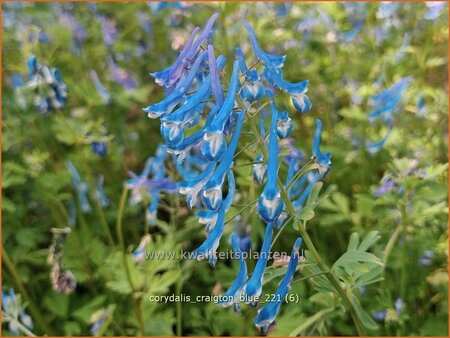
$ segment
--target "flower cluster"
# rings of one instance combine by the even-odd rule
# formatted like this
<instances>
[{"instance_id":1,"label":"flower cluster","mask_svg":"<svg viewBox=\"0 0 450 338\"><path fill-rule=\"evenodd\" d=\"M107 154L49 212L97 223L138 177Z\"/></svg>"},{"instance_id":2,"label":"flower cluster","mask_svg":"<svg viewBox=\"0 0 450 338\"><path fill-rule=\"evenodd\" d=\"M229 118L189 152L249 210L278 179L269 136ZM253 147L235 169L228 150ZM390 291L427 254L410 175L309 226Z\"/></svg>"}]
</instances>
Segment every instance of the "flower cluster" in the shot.
<instances>
[{"instance_id":1,"label":"flower cluster","mask_svg":"<svg viewBox=\"0 0 450 338\"><path fill-rule=\"evenodd\" d=\"M27 63L28 69L28 81L24 83L21 79L20 75L16 74L13 85L17 91L23 91L31 89L34 93L34 103L36 107L40 112L44 113L63 108L66 102L68 94L66 86L62 79L62 75L58 68L50 67L46 65L39 64L36 57L32 55L28 59Z\"/></svg>"},{"instance_id":2,"label":"flower cluster","mask_svg":"<svg viewBox=\"0 0 450 338\"><path fill-rule=\"evenodd\" d=\"M7 293L2 290L2 322L9 322L9 330L12 334L17 335L21 332L25 334L35 336L29 330L33 329L33 325L32 318L25 312L24 307L21 300L20 295L16 295L13 289L9 289Z\"/></svg>"},{"instance_id":3,"label":"flower cluster","mask_svg":"<svg viewBox=\"0 0 450 338\"><path fill-rule=\"evenodd\" d=\"M77 283L75 277L72 272L64 267L63 258L63 246L65 241L71 230L72 229L68 227L63 229L58 229L56 228L52 229L53 237L51 245L49 248L47 260L51 267L50 278L52 285L53 289L58 292L63 293L70 294L75 290Z\"/></svg>"},{"instance_id":4,"label":"flower cluster","mask_svg":"<svg viewBox=\"0 0 450 338\"><path fill-rule=\"evenodd\" d=\"M253 167L253 177L256 183L265 185L257 202L258 215L267 224L260 255L253 273L248 279L246 262L242 255L239 260L239 273L231 286L225 293L225 300L219 305L230 306L239 311L241 301L256 307L262 292L263 277L268 261L274 227L280 228L288 217L279 189L278 180L280 144L289 150L288 161L288 173L284 189L288 190L295 209L300 210L310 193L314 184L328 173L331 163L331 154L320 152L320 140L322 132L322 123L317 119L312 154L316 170L298 180L294 178L304 159L303 154L294 147L289 136L293 128L293 123L287 111L280 111L275 100L278 90L290 96L293 105L298 112L305 113L311 109L311 103L306 93L308 89L309 80L292 83L283 78L283 67L287 56L269 54L260 47L254 30L248 23L244 23L256 61L249 68L242 49L237 47L230 78L226 81L224 73L226 58L222 55L216 56L212 43L213 25L219 14L214 14L202 30L196 27L173 65L163 70L151 74L159 85L166 91L166 96L160 101L143 109L151 119L159 118L167 152L173 155L175 165L182 179L177 185L179 192L185 196L189 208L199 208L195 215L205 227L206 239L194 252L198 260L207 259L213 267L217 262L216 252L225 228L225 215L231 207L236 193L236 183L233 168L239 142L245 119L251 122L266 105L270 108L271 114L269 129L266 136L265 118L260 120L260 132L256 136L262 147ZM301 238L297 238L294 244L287 271L276 291L277 299L260 309L254 322L262 334L266 334L273 325L275 318L288 291L291 280L297 268ZM231 237L231 245L238 254L243 252L242 233L237 226ZM225 92L223 88L224 83L228 86Z\"/></svg>"}]
</instances>

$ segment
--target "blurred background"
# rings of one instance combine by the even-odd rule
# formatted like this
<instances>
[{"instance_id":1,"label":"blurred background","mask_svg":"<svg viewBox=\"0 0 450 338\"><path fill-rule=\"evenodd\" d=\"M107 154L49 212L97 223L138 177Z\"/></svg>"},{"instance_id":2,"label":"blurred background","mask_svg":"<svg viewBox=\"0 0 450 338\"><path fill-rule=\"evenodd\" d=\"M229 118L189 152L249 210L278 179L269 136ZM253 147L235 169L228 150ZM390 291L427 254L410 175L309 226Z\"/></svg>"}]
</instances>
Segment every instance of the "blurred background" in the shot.
<instances>
[{"instance_id":1,"label":"blurred background","mask_svg":"<svg viewBox=\"0 0 450 338\"><path fill-rule=\"evenodd\" d=\"M38 3L2 2L2 287L3 335L26 334L24 328L38 335L137 335L142 321L145 335L258 335L252 322L257 310L245 307L240 315L211 303L147 302L149 295L217 295L229 287L238 269L236 261L221 262L212 270L206 262L167 260L136 263L136 250L147 228L144 203L127 203L123 211L124 239L134 278L145 286L137 292L129 289L116 229L122 188L131 171L140 174L148 157L154 155L159 141L159 121L148 119L141 109L165 96L149 75L172 64L195 26L202 26L213 13L220 13L213 40L216 52L224 54L230 64L238 44L250 56L249 40L241 21L246 20L254 27L262 48L272 54L287 54L284 72L287 81L310 80L308 95L314 107L306 114L297 113L289 99L280 102L280 109L288 109L295 124L293 135L296 144L309 158L316 117L324 122L322 148L332 153L332 169L324 184L323 197L307 229L329 266L345 252L352 232L362 236L376 229L381 237L370 250L385 261L384 271L374 283L357 288L361 305L377 325L369 335L448 335L448 229L447 222L448 102L448 7L443 3L263 3L134 3ZM357 334L348 315L334 307L335 297L309 280L301 280L302 268L292 284L291 293L300 294L300 302L283 305L273 335L352 335ZM204 239L202 227L187 208L184 198L174 194L161 194L157 225L150 227L151 243L147 250L175 252L195 249ZM374 109L372 96L389 88L404 77L412 78L392 111L392 126L367 118ZM249 225L251 248L259 249L265 229L255 213L247 212L235 220ZM237 170L238 192L246 198L247 191L256 196L249 165ZM289 226L274 249L288 252L296 232ZM171 162L167 161L168 177L175 182L178 178ZM279 279L267 280L267 290L274 291ZM32 72L39 67L43 81L39 82ZM140 299L142 319L133 309ZM45 82L46 76L55 80L51 87ZM243 208L236 204L231 212ZM229 246L224 239L221 248Z\"/></svg>"}]
</instances>

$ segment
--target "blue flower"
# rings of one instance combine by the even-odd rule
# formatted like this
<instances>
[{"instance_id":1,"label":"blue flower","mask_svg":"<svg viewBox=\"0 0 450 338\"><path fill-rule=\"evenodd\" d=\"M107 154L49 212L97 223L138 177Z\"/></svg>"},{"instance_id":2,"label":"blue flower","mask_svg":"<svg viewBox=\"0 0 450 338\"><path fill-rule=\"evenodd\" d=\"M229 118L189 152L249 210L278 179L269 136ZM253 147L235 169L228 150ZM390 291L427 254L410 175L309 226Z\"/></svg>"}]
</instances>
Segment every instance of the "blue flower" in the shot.
<instances>
[{"instance_id":1,"label":"blue flower","mask_svg":"<svg viewBox=\"0 0 450 338\"><path fill-rule=\"evenodd\" d=\"M97 155L101 157L103 157L107 154L107 150L108 148L106 143L104 142L99 142L95 141L91 143L92 149L92 151Z\"/></svg>"},{"instance_id":2,"label":"blue flower","mask_svg":"<svg viewBox=\"0 0 450 338\"><path fill-rule=\"evenodd\" d=\"M381 150L381 149L384 145L388 139L392 131L393 127L394 126L390 125L388 127L388 131L387 131L385 136L380 140L376 142L367 142L366 144L366 148L370 154L374 154Z\"/></svg>"},{"instance_id":3,"label":"blue flower","mask_svg":"<svg viewBox=\"0 0 450 338\"><path fill-rule=\"evenodd\" d=\"M245 303L250 304L251 306L255 306L259 303L259 298L262 292L262 285L264 272L266 268L269 257L269 252L272 240L273 224L271 221L266 226L264 238L261 250L259 254L259 257L254 270L251 276L245 285L242 292Z\"/></svg>"},{"instance_id":4,"label":"blue flower","mask_svg":"<svg viewBox=\"0 0 450 338\"><path fill-rule=\"evenodd\" d=\"M237 55L241 72L245 76L246 80L241 88L240 93L240 97L244 100L251 102L261 99L264 95L265 89L264 85L259 81L260 79L258 72L254 69L249 70L246 64L244 55L241 49L238 46L235 50Z\"/></svg>"},{"instance_id":5,"label":"blue flower","mask_svg":"<svg viewBox=\"0 0 450 338\"><path fill-rule=\"evenodd\" d=\"M223 89L221 85L220 80L219 70L217 66L215 57L214 53L214 49L212 45L208 43L208 53L209 73L211 78L211 82L212 92L217 105L222 105L224 98Z\"/></svg>"},{"instance_id":6,"label":"blue flower","mask_svg":"<svg viewBox=\"0 0 450 338\"><path fill-rule=\"evenodd\" d=\"M110 54L107 58L110 73L113 81L123 86L125 89L130 90L135 89L137 88L137 84L135 80L132 76L130 72L122 68L119 68L114 61L111 55Z\"/></svg>"},{"instance_id":7,"label":"blue flower","mask_svg":"<svg viewBox=\"0 0 450 338\"><path fill-rule=\"evenodd\" d=\"M434 252L430 250L425 250L423 254L419 259L418 262L420 266L430 266L432 263L434 256Z\"/></svg>"},{"instance_id":8,"label":"blue flower","mask_svg":"<svg viewBox=\"0 0 450 338\"><path fill-rule=\"evenodd\" d=\"M251 26L248 23L244 22L244 26L247 30L249 34L252 46L254 52L258 58L265 66L272 67L276 69L279 69L283 67L285 59L286 59L286 55L282 55L278 56L269 54L261 49L257 40L255 32Z\"/></svg>"},{"instance_id":9,"label":"blue flower","mask_svg":"<svg viewBox=\"0 0 450 338\"><path fill-rule=\"evenodd\" d=\"M279 138L282 139L286 138L291 132L293 128L293 123L291 119L286 111L282 111L284 112L279 112L278 116L277 127L277 133Z\"/></svg>"},{"instance_id":10,"label":"blue flower","mask_svg":"<svg viewBox=\"0 0 450 338\"><path fill-rule=\"evenodd\" d=\"M268 168L267 181L262 194L258 200L258 207L257 205L259 216L266 222L272 222L278 217L282 210L283 204L277 185L278 173L278 150L277 129L278 111L273 109L271 125L269 133L269 149Z\"/></svg>"},{"instance_id":11,"label":"blue flower","mask_svg":"<svg viewBox=\"0 0 450 338\"><path fill-rule=\"evenodd\" d=\"M217 220L214 226L209 234L207 238L194 252L195 257L199 260L208 259L211 266L215 266L217 259L216 255L216 251L219 245L220 240L223 234L224 228L224 223L225 211L228 205L231 204L235 194L235 181L234 176L232 170L228 170L228 183L229 187L227 196L221 203L217 212L218 213Z\"/></svg>"},{"instance_id":12,"label":"blue flower","mask_svg":"<svg viewBox=\"0 0 450 338\"><path fill-rule=\"evenodd\" d=\"M314 173L308 173L310 174L306 175L307 179L309 182L308 184L301 194L298 198L298 199L292 202L293 205L296 210L301 210L301 209L309 196L315 184L320 178L320 174Z\"/></svg>"},{"instance_id":13,"label":"blue flower","mask_svg":"<svg viewBox=\"0 0 450 338\"><path fill-rule=\"evenodd\" d=\"M316 162L319 166L318 170L321 177L325 177L330 169L331 163L331 153L328 152L323 154L320 150L320 145L322 130L322 123L320 119L316 119L316 128L314 136L313 145L312 155Z\"/></svg>"},{"instance_id":14,"label":"blue flower","mask_svg":"<svg viewBox=\"0 0 450 338\"><path fill-rule=\"evenodd\" d=\"M151 118L159 118L171 113L176 106L180 103L183 97L187 92L192 84L203 61L207 55L207 52L202 52L197 58L191 69L187 75L184 79L180 81L173 91L161 101L155 104L149 106L143 109L147 114Z\"/></svg>"},{"instance_id":15,"label":"blue flower","mask_svg":"<svg viewBox=\"0 0 450 338\"><path fill-rule=\"evenodd\" d=\"M89 75L97 90L97 91L102 98L104 104L108 104L110 102L111 98L110 94L100 81L97 74L94 70L90 70L89 73Z\"/></svg>"},{"instance_id":16,"label":"blue flower","mask_svg":"<svg viewBox=\"0 0 450 338\"><path fill-rule=\"evenodd\" d=\"M104 208L105 208L109 205L109 201L105 194L103 186L104 180L104 176L102 175L97 175L96 178L96 194L98 201L99 199L100 205Z\"/></svg>"},{"instance_id":17,"label":"blue flower","mask_svg":"<svg viewBox=\"0 0 450 338\"><path fill-rule=\"evenodd\" d=\"M386 319L386 314L387 314L386 310L382 311L378 311L373 314L374 319L378 321L384 321L385 317Z\"/></svg>"},{"instance_id":18,"label":"blue flower","mask_svg":"<svg viewBox=\"0 0 450 338\"><path fill-rule=\"evenodd\" d=\"M235 280L228 290L223 294L224 301L219 302L218 304L224 307L228 307L233 305L235 311L238 312L241 310L239 305L240 301L240 296L243 288L247 280L247 268L240 242L238 233L233 232L230 239L233 248L239 260L239 270Z\"/></svg>"},{"instance_id":19,"label":"blue flower","mask_svg":"<svg viewBox=\"0 0 450 338\"><path fill-rule=\"evenodd\" d=\"M274 300L271 301L258 311L258 316L254 319L254 323L259 330L261 334L265 336L273 326L275 322L275 319L288 293L293 276L296 270L299 259L299 249L302 242L302 238L297 238L294 245L292 249L291 255L288 267L286 272L278 286L277 290L275 292L274 296Z\"/></svg>"},{"instance_id":20,"label":"blue flower","mask_svg":"<svg viewBox=\"0 0 450 338\"><path fill-rule=\"evenodd\" d=\"M255 158L255 162L259 162L253 165L253 167L252 171L253 179L257 184L262 184L263 180L264 180L267 170L267 165L264 161L264 156L262 152ZM260 135L261 139L264 139L266 134L265 130L264 121L262 118L260 121Z\"/></svg>"},{"instance_id":21,"label":"blue flower","mask_svg":"<svg viewBox=\"0 0 450 338\"><path fill-rule=\"evenodd\" d=\"M230 83L226 97L217 114L210 124L205 127L205 132L201 146L202 154L210 161L219 161L224 154L227 148L224 132L225 125L230 116L235 100L235 96L237 92L239 83L239 76L238 78L239 66L237 59L234 63Z\"/></svg>"},{"instance_id":22,"label":"blue flower","mask_svg":"<svg viewBox=\"0 0 450 338\"><path fill-rule=\"evenodd\" d=\"M400 101L404 92L410 83L413 77L409 76L400 79L392 86L375 95L371 98L374 108L368 116L369 121L373 121L378 118L383 118L383 121L388 122L392 119L392 113L394 109Z\"/></svg>"},{"instance_id":23,"label":"blue flower","mask_svg":"<svg viewBox=\"0 0 450 338\"><path fill-rule=\"evenodd\" d=\"M213 210L217 210L222 201L222 186L224 179L224 177L229 168L231 168L233 163L233 158L236 150L242 127L243 120L245 112L243 109L239 114L235 129L228 148L216 170L205 185L202 194L202 199L203 203L208 209Z\"/></svg>"},{"instance_id":24,"label":"blue flower","mask_svg":"<svg viewBox=\"0 0 450 338\"><path fill-rule=\"evenodd\" d=\"M180 80L182 76L183 71L187 61L193 58L202 42L211 34L211 30L214 23L218 16L217 12L209 19L203 31L198 38L194 41L195 37L200 30L197 26L192 33L188 41L177 59L173 65L161 71L149 74L154 77L157 84L166 88L171 88L175 86Z\"/></svg>"},{"instance_id":25,"label":"blue flower","mask_svg":"<svg viewBox=\"0 0 450 338\"><path fill-rule=\"evenodd\" d=\"M13 289L9 289L8 293L2 291L2 322L9 322L9 330L13 335L18 335L22 329L21 330L21 325L28 329L33 329L33 323L31 317L24 311L24 307L21 301L20 295L16 296L16 295ZM28 336L28 332L23 332L26 333Z\"/></svg>"},{"instance_id":26,"label":"blue flower","mask_svg":"<svg viewBox=\"0 0 450 338\"><path fill-rule=\"evenodd\" d=\"M80 176L75 166L71 161L67 161L66 166L70 173L71 177L71 182L72 186L76 192L79 204L81 208L82 212L87 213L91 211L91 207L89 203L87 195L88 193L88 187L87 183L82 181Z\"/></svg>"},{"instance_id":27,"label":"blue flower","mask_svg":"<svg viewBox=\"0 0 450 338\"><path fill-rule=\"evenodd\" d=\"M180 165L178 168L179 172L183 177L185 181L178 182L177 185L180 194L186 195L186 200L189 208L193 208L197 203L198 198L200 193L211 176L213 175L216 164L215 162L212 162L207 168L197 175L195 176L187 173L183 174L183 170Z\"/></svg>"},{"instance_id":28,"label":"blue flower","mask_svg":"<svg viewBox=\"0 0 450 338\"><path fill-rule=\"evenodd\" d=\"M395 182L392 178L391 176L387 176L386 178L382 180L382 184L373 192L374 195L379 197L393 190L396 186Z\"/></svg>"},{"instance_id":29,"label":"blue flower","mask_svg":"<svg viewBox=\"0 0 450 338\"><path fill-rule=\"evenodd\" d=\"M434 20L438 18L441 14L441 13L444 9L446 7L447 3L446 1L430 1L425 3L428 9L424 16L424 19L430 20Z\"/></svg>"}]
</instances>

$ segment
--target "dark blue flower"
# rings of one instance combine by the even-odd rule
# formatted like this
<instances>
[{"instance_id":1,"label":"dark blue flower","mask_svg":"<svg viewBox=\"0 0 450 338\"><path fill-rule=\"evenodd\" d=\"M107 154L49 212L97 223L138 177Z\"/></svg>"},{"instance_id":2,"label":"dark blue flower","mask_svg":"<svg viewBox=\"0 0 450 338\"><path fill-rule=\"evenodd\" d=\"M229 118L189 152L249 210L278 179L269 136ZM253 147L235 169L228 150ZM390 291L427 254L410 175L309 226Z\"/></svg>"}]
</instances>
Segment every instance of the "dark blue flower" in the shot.
<instances>
[{"instance_id":1,"label":"dark blue flower","mask_svg":"<svg viewBox=\"0 0 450 338\"><path fill-rule=\"evenodd\" d=\"M330 169L331 163L331 153L328 152L323 154L320 150L320 145L322 130L322 123L320 119L316 119L316 128L314 136L313 145L312 155L316 162L319 166L319 173L324 178Z\"/></svg>"},{"instance_id":2,"label":"dark blue flower","mask_svg":"<svg viewBox=\"0 0 450 338\"><path fill-rule=\"evenodd\" d=\"M101 157L103 157L107 154L107 150L108 148L106 143L104 142L99 142L95 141L91 143L92 149L92 151L97 155Z\"/></svg>"}]
</instances>

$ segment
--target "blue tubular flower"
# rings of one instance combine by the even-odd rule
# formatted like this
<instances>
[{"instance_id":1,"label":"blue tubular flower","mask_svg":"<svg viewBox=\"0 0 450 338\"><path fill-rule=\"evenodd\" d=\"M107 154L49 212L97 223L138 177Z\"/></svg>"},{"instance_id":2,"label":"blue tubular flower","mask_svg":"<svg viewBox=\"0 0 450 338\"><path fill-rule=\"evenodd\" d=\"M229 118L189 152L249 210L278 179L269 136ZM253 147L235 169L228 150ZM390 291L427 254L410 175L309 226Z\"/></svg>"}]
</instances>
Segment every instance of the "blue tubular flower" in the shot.
<instances>
[{"instance_id":1,"label":"blue tubular flower","mask_svg":"<svg viewBox=\"0 0 450 338\"><path fill-rule=\"evenodd\" d=\"M262 184L263 181L266 174L267 168L266 162L265 164L264 161L264 157L262 153L256 157L255 161L260 163L253 164L252 174L253 178L253 179L258 185Z\"/></svg>"},{"instance_id":2,"label":"blue tubular flower","mask_svg":"<svg viewBox=\"0 0 450 338\"><path fill-rule=\"evenodd\" d=\"M98 200L103 208L105 208L109 205L109 201L105 194L103 186L104 182L104 176L102 175L97 175L96 178L96 195Z\"/></svg>"},{"instance_id":3,"label":"blue tubular flower","mask_svg":"<svg viewBox=\"0 0 450 338\"><path fill-rule=\"evenodd\" d=\"M108 104L110 102L111 98L111 97L108 91L103 85L100 81L97 74L94 70L90 70L89 73L89 75L100 96L101 96L104 104Z\"/></svg>"},{"instance_id":4,"label":"blue tubular flower","mask_svg":"<svg viewBox=\"0 0 450 338\"><path fill-rule=\"evenodd\" d=\"M28 58L27 63L29 79L31 80L33 76L37 73L38 69L38 65L36 56L32 55Z\"/></svg>"},{"instance_id":5,"label":"blue tubular flower","mask_svg":"<svg viewBox=\"0 0 450 338\"><path fill-rule=\"evenodd\" d=\"M198 57L195 62L187 76L182 80L172 93L167 96L161 101L157 103L144 108L144 112L148 113L148 117L153 118L158 118L171 113L176 106L182 99L192 84L203 61L207 54L206 52L202 52Z\"/></svg>"},{"instance_id":6,"label":"blue tubular flower","mask_svg":"<svg viewBox=\"0 0 450 338\"><path fill-rule=\"evenodd\" d=\"M234 176L232 170L228 170L228 183L229 187L228 192L226 198L222 202L219 208L218 213L217 220L214 226L209 234L207 238L194 252L195 257L199 260L208 259L210 265L214 267L217 260L216 251L219 245L220 240L223 234L224 228L224 219L226 210L231 204L234 198L235 194L235 181Z\"/></svg>"},{"instance_id":7,"label":"blue tubular flower","mask_svg":"<svg viewBox=\"0 0 450 338\"><path fill-rule=\"evenodd\" d=\"M257 71L253 69L254 70L248 70L242 50L238 47L234 50L236 50L236 54L238 58L240 69L243 75L245 76L246 80L242 87L240 91L240 97L244 100L251 102L261 99L264 95L265 89L264 85L260 82L260 78Z\"/></svg>"},{"instance_id":8,"label":"blue tubular flower","mask_svg":"<svg viewBox=\"0 0 450 338\"><path fill-rule=\"evenodd\" d=\"M167 88L171 86L179 80L183 71L184 65L185 60L187 55L191 49L195 37L200 30L200 27L195 27L183 50L182 50L174 64L163 70L149 74L154 78L155 78L155 82L159 85Z\"/></svg>"},{"instance_id":9,"label":"blue tubular flower","mask_svg":"<svg viewBox=\"0 0 450 338\"><path fill-rule=\"evenodd\" d=\"M259 298L262 292L262 285L264 272L269 258L269 253L272 240L273 225L270 221L266 226L264 238L262 246L257 263L253 272L251 276L245 285L243 289L243 295L246 303L252 306L256 306L259 302Z\"/></svg>"},{"instance_id":10,"label":"blue tubular flower","mask_svg":"<svg viewBox=\"0 0 450 338\"><path fill-rule=\"evenodd\" d=\"M288 112L284 111L278 113L277 130L277 135L282 139L286 138L291 132L293 128L293 123L288 114Z\"/></svg>"},{"instance_id":11,"label":"blue tubular flower","mask_svg":"<svg viewBox=\"0 0 450 338\"><path fill-rule=\"evenodd\" d=\"M216 170L214 173L205 185L202 194L202 199L203 203L208 209L213 210L217 210L222 202L222 186L224 179L226 173L233 163L233 158L236 150L242 127L243 120L245 111L243 109L239 114L234 133L232 137L228 148Z\"/></svg>"},{"instance_id":12,"label":"blue tubular flower","mask_svg":"<svg viewBox=\"0 0 450 338\"><path fill-rule=\"evenodd\" d=\"M385 136L380 140L376 142L367 142L366 144L366 148L369 153L373 155L379 151L380 151L382 147L383 147L390 135L393 128L393 126L391 125L389 125L388 130Z\"/></svg>"},{"instance_id":13,"label":"blue tubular flower","mask_svg":"<svg viewBox=\"0 0 450 338\"><path fill-rule=\"evenodd\" d=\"M215 118L210 124L205 127L206 132L203 137L201 148L202 154L210 161L219 161L224 154L227 148L224 132L224 128L227 121L230 116L235 100L235 96L238 90L239 80L238 74L239 70L239 64L236 59L233 66L233 70L226 98Z\"/></svg>"},{"instance_id":14,"label":"blue tubular flower","mask_svg":"<svg viewBox=\"0 0 450 338\"><path fill-rule=\"evenodd\" d=\"M318 182L320 178L320 174L315 173L311 173L307 175L306 174L307 179L309 182L308 184L301 194L298 198L297 200L293 201L293 205L295 209L299 211L303 206L310 194L316 182L317 183Z\"/></svg>"},{"instance_id":15,"label":"blue tubular flower","mask_svg":"<svg viewBox=\"0 0 450 338\"><path fill-rule=\"evenodd\" d=\"M106 155L107 151L107 144L104 142L98 142L94 141L91 145L92 147L92 151L97 155L101 157L103 157Z\"/></svg>"},{"instance_id":16,"label":"blue tubular flower","mask_svg":"<svg viewBox=\"0 0 450 338\"><path fill-rule=\"evenodd\" d=\"M371 98L374 106L374 109L368 116L369 121L373 121L381 116L385 122L389 122L392 118L392 112L397 105L400 101L404 92L410 83L413 77L409 76L400 79L392 86L388 89L384 90Z\"/></svg>"},{"instance_id":17,"label":"blue tubular flower","mask_svg":"<svg viewBox=\"0 0 450 338\"><path fill-rule=\"evenodd\" d=\"M331 153L327 152L327 153L322 154L320 150L320 143L323 125L320 119L316 119L316 128L314 136L312 154L316 162L319 166L318 170L321 177L325 177L330 169L331 163Z\"/></svg>"},{"instance_id":18,"label":"blue tubular flower","mask_svg":"<svg viewBox=\"0 0 450 338\"><path fill-rule=\"evenodd\" d=\"M191 95L186 98L186 101L181 107L174 111L172 113L161 118L161 123L167 123L182 124L183 126L193 119L194 119L198 112L199 114L202 110L197 109L199 105L202 106L201 102L207 100L211 93L211 75L208 75L200 87L198 91ZM226 59L224 56L220 55L217 59L216 65L218 70L222 70L225 65Z\"/></svg>"},{"instance_id":19,"label":"blue tubular flower","mask_svg":"<svg viewBox=\"0 0 450 338\"><path fill-rule=\"evenodd\" d=\"M181 194L186 195L186 199L188 206L192 209L197 203L198 196L200 192L213 174L216 166L216 163L213 162L202 172L196 176L190 176L188 173L183 182L178 182L177 185ZM178 166L178 169L183 177L183 171L181 170L181 166Z\"/></svg>"},{"instance_id":20,"label":"blue tubular flower","mask_svg":"<svg viewBox=\"0 0 450 338\"><path fill-rule=\"evenodd\" d=\"M212 92L217 105L222 105L224 98L223 89L220 82L220 77L214 54L214 49L212 45L208 43L208 58L211 81Z\"/></svg>"},{"instance_id":21,"label":"blue tubular flower","mask_svg":"<svg viewBox=\"0 0 450 338\"><path fill-rule=\"evenodd\" d=\"M205 234L209 234L214 227L217 221L217 213L213 210L202 210L198 212L197 211L196 215L199 219L199 223L205 224ZM235 179L232 170L229 170L227 175L228 177L228 193L230 196L234 196L236 187ZM223 207L226 213L230 208L233 201L232 198L226 198L223 202Z\"/></svg>"},{"instance_id":22,"label":"blue tubular flower","mask_svg":"<svg viewBox=\"0 0 450 338\"><path fill-rule=\"evenodd\" d=\"M284 301L288 293L293 276L296 270L299 259L299 249L302 242L302 238L297 238L294 245L292 249L291 255L288 267L286 272L283 278L279 284L277 289L274 295L275 300L270 302L258 311L258 316L254 319L254 323L259 330L261 334L265 336L269 332L270 328L274 325L276 317L280 309L281 305Z\"/></svg>"},{"instance_id":23,"label":"blue tubular flower","mask_svg":"<svg viewBox=\"0 0 450 338\"><path fill-rule=\"evenodd\" d=\"M248 23L244 22L244 26L247 30L249 34L253 50L257 57L265 66L274 67L275 69L279 69L283 67L285 59L286 59L286 55L282 55L278 56L269 54L262 50L259 45L258 41L257 41L255 32L251 26Z\"/></svg>"},{"instance_id":24,"label":"blue tubular flower","mask_svg":"<svg viewBox=\"0 0 450 338\"><path fill-rule=\"evenodd\" d=\"M258 207L257 205L259 216L266 222L272 222L278 217L282 210L283 204L277 185L278 171L278 152L277 129L278 111L273 109L272 116L271 126L270 130L268 168L267 181L262 194L258 200Z\"/></svg>"},{"instance_id":25,"label":"blue tubular flower","mask_svg":"<svg viewBox=\"0 0 450 338\"><path fill-rule=\"evenodd\" d=\"M233 232L230 239L233 248L239 259L239 270L235 280L228 290L223 294L224 301L217 303L223 307L228 307L233 305L235 311L238 312L240 311L239 305L240 301L240 296L243 288L247 280L247 268L243 253L241 247L238 234Z\"/></svg>"},{"instance_id":26,"label":"blue tubular flower","mask_svg":"<svg viewBox=\"0 0 450 338\"><path fill-rule=\"evenodd\" d=\"M87 198L88 188L87 184L81 180L81 178L77 170L71 161L66 162L66 166L70 173L72 186L77 193L77 197L82 211L86 213L91 211L91 207Z\"/></svg>"},{"instance_id":27,"label":"blue tubular flower","mask_svg":"<svg viewBox=\"0 0 450 338\"><path fill-rule=\"evenodd\" d=\"M262 152L260 152L260 154L255 158L255 162L261 162L259 163L253 164L252 174L253 176L253 180L258 184L262 184L263 181L265 177L267 170L267 165L264 161L264 156ZM260 122L260 135L261 139L264 139L266 133L263 119L261 119Z\"/></svg>"}]
</instances>

